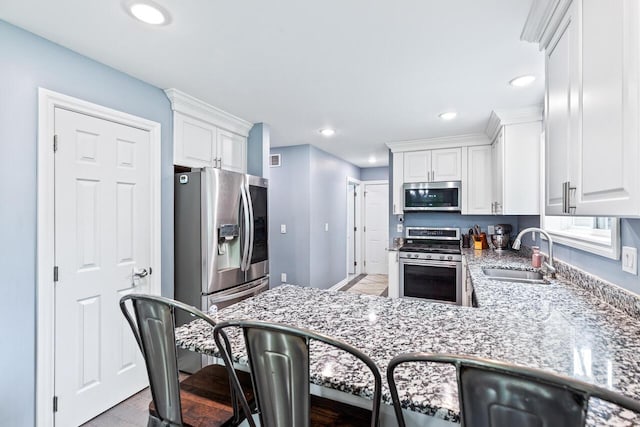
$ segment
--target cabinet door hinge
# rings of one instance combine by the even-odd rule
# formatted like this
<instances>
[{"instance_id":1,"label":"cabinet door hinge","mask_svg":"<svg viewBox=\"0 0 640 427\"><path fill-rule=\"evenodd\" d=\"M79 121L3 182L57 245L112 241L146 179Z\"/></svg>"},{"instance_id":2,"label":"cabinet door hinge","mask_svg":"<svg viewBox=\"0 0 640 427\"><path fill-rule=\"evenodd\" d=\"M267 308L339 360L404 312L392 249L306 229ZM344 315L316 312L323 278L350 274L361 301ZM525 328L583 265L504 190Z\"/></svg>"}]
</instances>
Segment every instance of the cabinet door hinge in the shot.
<instances>
[{"instance_id":1,"label":"cabinet door hinge","mask_svg":"<svg viewBox=\"0 0 640 427\"><path fill-rule=\"evenodd\" d=\"M57 152L58 146L58 135L54 135L53 148L54 153Z\"/></svg>"},{"instance_id":2,"label":"cabinet door hinge","mask_svg":"<svg viewBox=\"0 0 640 427\"><path fill-rule=\"evenodd\" d=\"M56 282L58 281L58 266L54 266L53 273L53 281Z\"/></svg>"},{"instance_id":3,"label":"cabinet door hinge","mask_svg":"<svg viewBox=\"0 0 640 427\"><path fill-rule=\"evenodd\" d=\"M57 396L53 396L53 412L58 412L58 398Z\"/></svg>"}]
</instances>

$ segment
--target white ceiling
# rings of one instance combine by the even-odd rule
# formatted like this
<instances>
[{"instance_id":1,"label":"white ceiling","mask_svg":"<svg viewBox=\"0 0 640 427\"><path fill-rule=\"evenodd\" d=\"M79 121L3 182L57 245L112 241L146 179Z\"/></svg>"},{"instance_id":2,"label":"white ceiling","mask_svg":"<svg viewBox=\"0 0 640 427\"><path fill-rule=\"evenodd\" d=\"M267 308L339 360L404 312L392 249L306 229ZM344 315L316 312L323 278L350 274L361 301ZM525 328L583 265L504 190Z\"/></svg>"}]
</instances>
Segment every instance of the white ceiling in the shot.
<instances>
[{"instance_id":1,"label":"white ceiling","mask_svg":"<svg viewBox=\"0 0 640 427\"><path fill-rule=\"evenodd\" d=\"M544 58L535 45L518 40L532 0L326 0L313 2L297 0L154 0L171 12L171 24L155 29L133 20L124 10L123 1L51 0L0 0L0 18L162 88L177 88L251 122L266 122L272 127L272 146L312 144L362 167L387 165L386 142L483 132L492 109L505 110L542 103L544 88ZM536 74L537 81L527 89L508 86L509 79L522 74ZM459 112L456 120L445 122L437 118L438 113L452 109ZM334 127L338 133L332 138L324 138L317 131L324 127ZM379 162L372 165L367 159L373 154Z\"/></svg>"}]
</instances>

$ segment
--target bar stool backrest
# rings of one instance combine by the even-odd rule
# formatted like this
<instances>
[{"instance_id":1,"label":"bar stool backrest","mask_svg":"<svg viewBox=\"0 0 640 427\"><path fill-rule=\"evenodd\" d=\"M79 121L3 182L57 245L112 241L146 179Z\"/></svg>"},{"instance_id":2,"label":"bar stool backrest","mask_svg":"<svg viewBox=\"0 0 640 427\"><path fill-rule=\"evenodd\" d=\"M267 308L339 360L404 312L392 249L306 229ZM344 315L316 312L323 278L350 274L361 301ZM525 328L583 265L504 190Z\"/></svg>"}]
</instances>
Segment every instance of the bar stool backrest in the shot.
<instances>
[{"instance_id":1,"label":"bar stool backrest","mask_svg":"<svg viewBox=\"0 0 640 427\"><path fill-rule=\"evenodd\" d=\"M229 340L224 330L231 328L242 328L252 376L261 425L263 427L310 427L310 375L309 346L310 340L316 340L348 352L360 359L372 372L375 384L371 422L372 427L378 426L381 391L381 376L375 363L367 356L353 347L339 340L307 330L280 324L255 321L230 321L218 323L214 331L216 346L220 349L238 396L239 383L232 368L233 357ZM256 425L251 417L248 403L241 398L241 404L245 412L247 419L252 427Z\"/></svg>"},{"instance_id":2,"label":"bar stool backrest","mask_svg":"<svg viewBox=\"0 0 640 427\"><path fill-rule=\"evenodd\" d=\"M495 361L467 356L444 354L410 353L395 357L388 365L387 376L398 423L400 427L405 426L399 397L393 371L401 364L416 362L431 362L451 364L456 367L461 414L461 423L463 427L535 427L556 425L566 427L583 427L586 422L589 400L593 397L611 402L624 408L640 413L640 402L600 387L538 369L532 369Z\"/></svg>"},{"instance_id":3,"label":"bar stool backrest","mask_svg":"<svg viewBox=\"0 0 640 427\"><path fill-rule=\"evenodd\" d=\"M164 426L183 426L180 395L180 385L178 372L177 353L175 338L175 314L176 308L196 318L200 318L209 323L212 328L216 325L199 310L185 304L164 297L136 294L130 294L121 298L120 303L121 310L128 322L145 360L152 398L158 415ZM131 301L133 316L127 307L127 301Z\"/></svg>"}]
</instances>

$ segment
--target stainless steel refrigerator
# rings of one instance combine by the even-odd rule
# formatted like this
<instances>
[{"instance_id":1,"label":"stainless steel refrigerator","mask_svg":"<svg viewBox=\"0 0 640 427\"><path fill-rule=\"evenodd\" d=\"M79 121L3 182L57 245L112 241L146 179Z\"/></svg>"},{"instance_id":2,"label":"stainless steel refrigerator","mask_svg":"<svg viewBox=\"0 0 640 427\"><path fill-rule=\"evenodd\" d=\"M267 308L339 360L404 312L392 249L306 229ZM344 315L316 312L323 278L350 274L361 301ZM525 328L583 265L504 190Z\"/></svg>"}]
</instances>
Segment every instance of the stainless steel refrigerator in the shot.
<instances>
[{"instance_id":1,"label":"stainless steel refrigerator","mask_svg":"<svg viewBox=\"0 0 640 427\"><path fill-rule=\"evenodd\" d=\"M213 304L220 309L264 291L269 288L267 195L268 181L263 178L212 168L204 168L175 174L174 190L175 200L175 278L174 298L199 308L206 313ZM197 353L179 352L180 370L193 373L205 363ZM177 316L177 322L181 324L191 320Z\"/></svg>"}]
</instances>

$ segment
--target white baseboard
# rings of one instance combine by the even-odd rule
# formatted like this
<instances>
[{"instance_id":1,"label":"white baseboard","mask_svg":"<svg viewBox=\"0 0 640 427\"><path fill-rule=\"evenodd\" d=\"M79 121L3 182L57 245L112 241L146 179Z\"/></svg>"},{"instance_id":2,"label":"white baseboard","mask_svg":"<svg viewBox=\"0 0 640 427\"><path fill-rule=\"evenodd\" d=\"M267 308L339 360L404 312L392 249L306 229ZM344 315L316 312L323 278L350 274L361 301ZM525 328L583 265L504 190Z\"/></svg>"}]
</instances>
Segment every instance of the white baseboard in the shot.
<instances>
[{"instance_id":1,"label":"white baseboard","mask_svg":"<svg viewBox=\"0 0 640 427\"><path fill-rule=\"evenodd\" d=\"M340 289L348 284L349 280L350 279L346 278L341 281L337 283L327 290L335 291L333 290L340 290Z\"/></svg>"}]
</instances>

